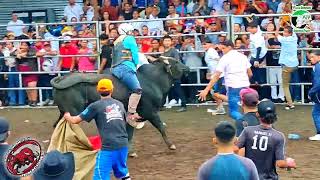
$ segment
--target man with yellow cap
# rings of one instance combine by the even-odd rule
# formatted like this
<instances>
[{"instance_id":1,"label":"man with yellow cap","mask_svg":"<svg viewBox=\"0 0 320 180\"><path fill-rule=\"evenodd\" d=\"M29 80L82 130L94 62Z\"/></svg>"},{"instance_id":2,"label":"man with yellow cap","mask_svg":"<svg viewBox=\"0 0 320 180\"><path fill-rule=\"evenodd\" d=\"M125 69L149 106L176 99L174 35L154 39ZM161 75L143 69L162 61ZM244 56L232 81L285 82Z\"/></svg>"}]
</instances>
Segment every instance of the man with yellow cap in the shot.
<instances>
[{"instance_id":1,"label":"man with yellow cap","mask_svg":"<svg viewBox=\"0 0 320 180\"><path fill-rule=\"evenodd\" d=\"M120 101L116 100L111 97L113 90L113 82L109 79L101 79L98 83L97 90L101 97L101 99L89 105L80 115L76 116L71 116L69 112L65 113L64 117L69 123L76 124L80 123L82 121L90 122L93 119L95 119L98 130L101 137L102 143L102 147L97 156L95 169L93 179L96 180L110 180L110 173L112 169L116 178L124 180L130 180L129 172L127 166L128 142L128 136L126 130L126 112L123 105Z\"/></svg>"}]
</instances>

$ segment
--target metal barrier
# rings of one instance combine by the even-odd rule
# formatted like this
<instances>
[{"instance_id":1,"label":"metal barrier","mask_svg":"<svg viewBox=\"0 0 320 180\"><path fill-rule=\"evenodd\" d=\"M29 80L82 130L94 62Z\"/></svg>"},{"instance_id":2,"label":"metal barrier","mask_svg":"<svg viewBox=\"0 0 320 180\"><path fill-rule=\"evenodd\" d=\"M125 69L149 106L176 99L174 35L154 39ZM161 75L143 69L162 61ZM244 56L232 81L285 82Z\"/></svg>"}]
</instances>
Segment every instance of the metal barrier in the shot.
<instances>
[{"instance_id":1,"label":"metal barrier","mask_svg":"<svg viewBox=\"0 0 320 180\"><path fill-rule=\"evenodd\" d=\"M192 17L170 18L166 18L150 19L123 21L109 21L113 24L127 22L127 23L138 22L163 21L181 20L194 19L201 19L217 17L220 18L226 18L226 25L227 31L223 32L209 32L204 34L200 33L187 34L171 35L169 36L178 36L176 37L187 36L213 35L222 34L227 34L230 39L234 39L235 35L242 34L248 34L247 32L243 32L235 33L233 27L235 17L247 17L251 15L218 15L216 16L206 16ZM42 103L42 90L47 89L52 89L52 87L42 87L30 88L22 86L22 74L48 74L55 73L59 75L65 73L70 73L67 71L43 72L40 71L40 67L39 58L38 59L38 72L0 72L0 74L19 74L19 87L15 88L0 88L0 90L22 90L35 89L39 90L39 99ZM98 37L101 33L102 24L105 24L105 22L92 21L94 22L80 22L54 23L41 23L25 24L24 26L32 25L36 27L36 35L39 36L39 29L40 25L51 25L62 24L66 25L75 24L94 24L96 31L96 37L92 38L73 38L69 40L93 40L97 41L97 48L99 53L100 47L100 43L98 43ZM197 83L193 84L182 84L182 86L203 86L208 85L201 83L200 71L202 70L209 69L206 67L195 67L191 69L196 70L197 74ZM307 85L311 85L311 83L291 83L291 85L301 85L301 93L302 103L305 104L304 95L304 87ZM6 41L0 40L0 43L5 42L22 42L26 41L28 42L47 41L49 40L7 40ZM58 55L56 56L43 56L46 57L68 57L91 56L97 56L95 55ZM265 14L261 15L259 14L255 16L261 17L266 16L287 16L287 14ZM202 53L206 51L200 50L196 50L194 51L179 51L180 54L187 53ZM140 36L135 38L158 38L163 36ZM299 51L305 52L303 51L318 49L316 48L299 48ZM278 86L281 84L270 84L263 84L260 86ZM159 52L154 53L144 53L147 55L158 54L162 54ZM62 39L53 39L49 41L65 41ZM298 68L312 68L309 66L301 66ZM100 59L98 55L98 69L100 65ZM281 49L268 49L274 51L278 51ZM261 67L264 68L272 68L269 66L267 67ZM316 32L320 32L320 31L313 31L310 33ZM249 51L248 49L239 51ZM312 13L315 14L320 14L320 13ZM8 26L6 25L0 25L1 26ZM95 70L91 72L96 72ZM267 76L268 79L268 73Z\"/></svg>"}]
</instances>

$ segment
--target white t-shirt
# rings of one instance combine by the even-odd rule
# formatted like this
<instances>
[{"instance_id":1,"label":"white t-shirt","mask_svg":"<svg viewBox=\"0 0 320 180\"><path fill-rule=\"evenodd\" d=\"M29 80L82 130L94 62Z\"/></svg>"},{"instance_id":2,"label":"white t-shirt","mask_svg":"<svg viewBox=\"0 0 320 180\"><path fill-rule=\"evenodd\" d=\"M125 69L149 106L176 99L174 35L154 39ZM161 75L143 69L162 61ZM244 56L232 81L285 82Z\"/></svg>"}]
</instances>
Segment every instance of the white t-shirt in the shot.
<instances>
[{"instance_id":1,"label":"white t-shirt","mask_svg":"<svg viewBox=\"0 0 320 180\"><path fill-rule=\"evenodd\" d=\"M243 54L235 50L232 50L223 56L222 56L217 66L216 71L221 72L224 74L225 86L227 87L236 88L249 87L250 85L249 78L247 72L247 68L248 70L251 66L251 65L247 57Z\"/></svg>"},{"instance_id":2,"label":"white t-shirt","mask_svg":"<svg viewBox=\"0 0 320 180\"><path fill-rule=\"evenodd\" d=\"M251 57L256 58L257 50L257 48L261 47L261 51L259 57L259 58L263 58L266 54L267 52L266 43L263 35L261 29L260 31L260 27L258 27L258 31L254 34L250 34L250 43Z\"/></svg>"},{"instance_id":3,"label":"white t-shirt","mask_svg":"<svg viewBox=\"0 0 320 180\"><path fill-rule=\"evenodd\" d=\"M72 6L69 5L69 4L65 7L64 12L64 16L68 17L67 18L67 21L70 22L72 18L72 17L76 17L78 21L80 21L80 17L83 13L84 14L82 7L78 4L77 3Z\"/></svg>"},{"instance_id":4,"label":"white t-shirt","mask_svg":"<svg viewBox=\"0 0 320 180\"><path fill-rule=\"evenodd\" d=\"M94 16L94 8L91 6L90 6L87 11L86 14L87 21L92 21Z\"/></svg>"},{"instance_id":5,"label":"white t-shirt","mask_svg":"<svg viewBox=\"0 0 320 180\"><path fill-rule=\"evenodd\" d=\"M179 24L179 20L169 20L171 21L166 21L177 25ZM167 18L179 18L179 14L174 14L174 16L168 15Z\"/></svg>"},{"instance_id":6,"label":"white t-shirt","mask_svg":"<svg viewBox=\"0 0 320 180\"><path fill-rule=\"evenodd\" d=\"M214 73L216 70L216 68L218 64L220 57L217 51L213 48L210 48L206 51L205 56L205 61L208 67L210 73Z\"/></svg>"},{"instance_id":7,"label":"white t-shirt","mask_svg":"<svg viewBox=\"0 0 320 180\"><path fill-rule=\"evenodd\" d=\"M24 22L20 20L15 21L17 22L11 21L10 20L7 27L7 31L9 31L13 32L16 37L22 35L23 33L23 29L26 27L21 25L24 25Z\"/></svg>"}]
</instances>

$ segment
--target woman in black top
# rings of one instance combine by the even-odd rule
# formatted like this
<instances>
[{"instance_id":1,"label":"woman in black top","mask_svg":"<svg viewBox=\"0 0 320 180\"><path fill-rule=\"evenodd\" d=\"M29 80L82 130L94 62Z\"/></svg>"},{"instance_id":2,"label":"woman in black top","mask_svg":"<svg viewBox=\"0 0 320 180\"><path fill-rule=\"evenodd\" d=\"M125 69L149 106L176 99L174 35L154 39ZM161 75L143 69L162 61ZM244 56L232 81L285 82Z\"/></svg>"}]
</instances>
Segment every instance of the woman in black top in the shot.
<instances>
[{"instance_id":1,"label":"woman in black top","mask_svg":"<svg viewBox=\"0 0 320 180\"><path fill-rule=\"evenodd\" d=\"M36 54L36 50L30 47L30 43L28 42L21 42L18 50L13 53L15 54L13 54L16 58L17 67L18 71L23 72L33 72L38 71L38 67L37 60L35 56ZM22 76L23 87L33 88L37 87L38 78L38 74L23 74ZM32 89L30 90L26 90L30 106L36 106L37 102L37 91L36 89Z\"/></svg>"}]
</instances>

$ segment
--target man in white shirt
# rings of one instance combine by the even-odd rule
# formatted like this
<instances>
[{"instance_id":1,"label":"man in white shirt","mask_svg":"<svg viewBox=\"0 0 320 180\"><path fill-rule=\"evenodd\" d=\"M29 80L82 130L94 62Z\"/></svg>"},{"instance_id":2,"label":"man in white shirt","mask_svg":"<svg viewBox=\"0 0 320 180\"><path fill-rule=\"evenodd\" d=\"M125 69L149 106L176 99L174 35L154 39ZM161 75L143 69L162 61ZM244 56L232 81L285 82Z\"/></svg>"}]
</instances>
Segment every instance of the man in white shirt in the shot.
<instances>
[{"instance_id":1,"label":"man in white shirt","mask_svg":"<svg viewBox=\"0 0 320 180\"><path fill-rule=\"evenodd\" d=\"M69 23L71 20L71 18L75 17L79 22L80 20L81 15L85 14L84 13L82 8L79 4L75 3L75 0L69 0L69 4L65 7L64 12L64 16L67 20Z\"/></svg>"},{"instance_id":2,"label":"man in white shirt","mask_svg":"<svg viewBox=\"0 0 320 180\"><path fill-rule=\"evenodd\" d=\"M229 108L229 116L237 121L243 116L239 111L239 107L238 102L240 102L240 96L239 94L241 89L251 86L248 78L252 76L251 65L249 61L245 55L235 50L233 50L234 46L233 42L229 40L223 42L219 45L219 49L225 54L221 58L217 66L216 70L211 79L207 87L198 94L200 100L205 100L207 95L215 83L219 80L222 73L224 74L225 85L227 88L227 92Z\"/></svg>"},{"instance_id":3,"label":"man in white shirt","mask_svg":"<svg viewBox=\"0 0 320 180\"><path fill-rule=\"evenodd\" d=\"M264 68L260 68L262 65L265 59L267 53L267 49L265 40L259 25L258 25L254 22L253 22L248 25L248 30L250 33L250 45L251 57L250 62L252 65L251 69L252 69L253 74L252 83L255 84L262 84L266 83L266 69ZM264 87L260 87L262 88L257 91L259 91L259 95L263 98L268 98L267 91L268 90Z\"/></svg>"},{"instance_id":4,"label":"man in white shirt","mask_svg":"<svg viewBox=\"0 0 320 180\"><path fill-rule=\"evenodd\" d=\"M7 31L12 32L14 33L15 37L22 35L23 33L24 27L25 29L24 22L18 19L18 15L14 13L12 15L12 19L13 20L9 21L7 28Z\"/></svg>"}]
</instances>

